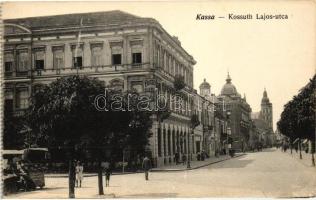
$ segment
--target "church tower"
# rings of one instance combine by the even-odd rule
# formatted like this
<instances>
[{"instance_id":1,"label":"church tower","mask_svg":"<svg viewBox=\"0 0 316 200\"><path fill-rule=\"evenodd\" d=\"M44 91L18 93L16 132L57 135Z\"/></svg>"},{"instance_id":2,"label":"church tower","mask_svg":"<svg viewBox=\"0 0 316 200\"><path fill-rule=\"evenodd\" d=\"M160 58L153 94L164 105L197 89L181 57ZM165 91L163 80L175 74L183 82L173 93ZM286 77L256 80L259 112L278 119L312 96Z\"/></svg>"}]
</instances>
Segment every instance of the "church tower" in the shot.
<instances>
[{"instance_id":1,"label":"church tower","mask_svg":"<svg viewBox=\"0 0 316 200\"><path fill-rule=\"evenodd\" d=\"M261 101L261 105L260 118L264 121L265 121L268 126L273 130L273 116L272 107L272 103L270 103L267 93L266 89L264 89L263 96Z\"/></svg>"}]
</instances>

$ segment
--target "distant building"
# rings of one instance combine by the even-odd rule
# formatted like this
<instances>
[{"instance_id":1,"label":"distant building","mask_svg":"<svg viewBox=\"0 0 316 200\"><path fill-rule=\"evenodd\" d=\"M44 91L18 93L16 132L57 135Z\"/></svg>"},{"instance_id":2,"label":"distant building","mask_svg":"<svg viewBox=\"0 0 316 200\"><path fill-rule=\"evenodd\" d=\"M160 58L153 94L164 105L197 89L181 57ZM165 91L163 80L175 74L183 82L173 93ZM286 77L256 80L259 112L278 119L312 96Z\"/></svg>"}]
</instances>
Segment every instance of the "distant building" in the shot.
<instances>
[{"instance_id":1,"label":"distant building","mask_svg":"<svg viewBox=\"0 0 316 200\"><path fill-rule=\"evenodd\" d=\"M224 111L230 111L231 114L228 123L228 127L230 127L233 140L232 148L238 151L244 150L247 148L247 144L249 139L250 125L251 116L250 115L252 111L250 105L246 102L246 97L242 98L240 94L237 91L236 87L232 84L232 80L229 74L227 76L226 83L221 90L221 94L217 97L220 102L223 102L224 107L223 108Z\"/></svg>"},{"instance_id":2,"label":"distant building","mask_svg":"<svg viewBox=\"0 0 316 200\"><path fill-rule=\"evenodd\" d=\"M261 108L260 112L255 112L251 114L251 118L252 118L255 124L255 125L259 132L261 141L264 146L268 146L272 145L277 142L276 141L276 136L273 132L273 115L272 104L269 99L267 93L266 89L264 89L263 96L261 102Z\"/></svg>"},{"instance_id":3,"label":"distant building","mask_svg":"<svg viewBox=\"0 0 316 200\"><path fill-rule=\"evenodd\" d=\"M264 120L260 119L253 119L253 121L259 135L259 141L264 147L268 147L268 146L272 145L273 134L272 134L271 130L268 125Z\"/></svg>"},{"instance_id":4,"label":"distant building","mask_svg":"<svg viewBox=\"0 0 316 200\"><path fill-rule=\"evenodd\" d=\"M259 119L260 116L260 112L252 112L251 115L251 119Z\"/></svg>"},{"instance_id":5,"label":"distant building","mask_svg":"<svg viewBox=\"0 0 316 200\"><path fill-rule=\"evenodd\" d=\"M269 99L267 93L266 89L264 89L263 96L261 102L261 109L259 118L265 121L268 126L272 131L273 129L273 115L272 104Z\"/></svg>"}]
</instances>

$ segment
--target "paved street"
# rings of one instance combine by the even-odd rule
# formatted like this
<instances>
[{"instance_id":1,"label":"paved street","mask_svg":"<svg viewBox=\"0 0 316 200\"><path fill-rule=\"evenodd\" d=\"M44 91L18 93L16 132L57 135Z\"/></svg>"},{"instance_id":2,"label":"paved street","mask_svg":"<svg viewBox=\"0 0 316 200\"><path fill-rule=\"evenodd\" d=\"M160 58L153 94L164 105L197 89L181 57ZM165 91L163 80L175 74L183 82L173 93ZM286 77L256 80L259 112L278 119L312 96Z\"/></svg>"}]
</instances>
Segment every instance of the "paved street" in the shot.
<instances>
[{"instance_id":1,"label":"paved street","mask_svg":"<svg viewBox=\"0 0 316 200\"><path fill-rule=\"evenodd\" d=\"M135 174L117 175L111 177L110 187L105 189L106 197L130 198L181 197L283 197L291 197L316 196L316 168L306 166L288 154L274 149L256 153L249 153L246 155L198 169L188 171L170 172L155 172L150 174L150 181L145 181L142 173ZM67 178L46 178L47 184L46 189L30 192L16 194L7 196L15 198L19 197L28 198L68 198ZM76 198L105 198L97 195L97 177L85 177L82 188L76 189Z\"/></svg>"}]
</instances>

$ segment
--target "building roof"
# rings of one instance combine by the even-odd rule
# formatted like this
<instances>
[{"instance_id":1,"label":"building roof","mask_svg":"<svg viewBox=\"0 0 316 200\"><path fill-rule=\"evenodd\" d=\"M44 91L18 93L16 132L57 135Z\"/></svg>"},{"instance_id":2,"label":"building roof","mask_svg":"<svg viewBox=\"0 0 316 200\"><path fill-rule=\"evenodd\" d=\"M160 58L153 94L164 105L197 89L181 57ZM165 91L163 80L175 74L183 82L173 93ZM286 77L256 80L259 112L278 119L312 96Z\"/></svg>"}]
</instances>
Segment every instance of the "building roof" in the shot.
<instances>
[{"instance_id":1,"label":"building roof","mask_svg":"<svg viewBox=\"0 0 316 200\"><path fill-rule=\"evenodd\" d=\"M261 104L270 104L269 97L268 99L266 88L264 88L263 96L261 102Z\"/></svg>"},{"instance_id":2,"label":"building roof","mask_svg":"<svg viewBox=\"0 0 316 200\"><path fill-rule=\"evenodd\" d=\"M206 80L205 78L204 81L200 84L199 88L202 89L209 89L211 86L210 85Z\"/></svg>"},{"instance_id":3,"label":"building roof","mask_svg":"<svg viewBox=\"0 0 316 200\"><path fill-rule=\"evenodd\" d=\"M118 10L113 11L99 12L87 13L65 14L61 15L45 16L34 17L24 18L10 19L4 20L4 23L8 23L17 24L27 28L31 30L36 29L46 28L53 27L59 27L78 26L82 25L83 26L91 24L100 24L104 25L109 24L120 24L129 23L137 21L144 19L149 19L147 18L143 18Z\"/></svg>"},{"instance_id":4,"label":"building roof","mask_svg":"<svg viewBox=\"0 0 316 200\"><path fill-rule=\"evenodd\" d=\"M221 91L221 95L225 95L227 96L234 95L238 95L236 87L231 83L231 79L232 80L230 77L229 72L226 80L226 84L223 87Z\"/></svg>"},{"instance_id":5,"label":"building roof","mask_svg":"<svg viewBox=\"0 0 316 200\"><path fill-rule=\"evenodd\" d=\"M153 24L158 28L164 33L165 33L168 39L173 42L179 47L180 51L184 56L188 56L190 61L193 65L197 63L192 56L182 47L180 42L178 38L172 36L162 27L158 21L152 18L141 17L118 10L114 10L112 11L107 11L84 13L66 14L47 16L30 17L26 18L7 19L3 20L4 26L11 25L17 26L20 29L25 29L22 32L26 31L26 33L37 33L45 34L58 31L65 31L65 29L71 29L76 30L82 27L85 28L97 28L99 29L124 26L128 26L148 24ZM8 27L5 27L5 36L13 34ZM18 31L21 33L21 30Z\"/></svg>"}]
</instances>

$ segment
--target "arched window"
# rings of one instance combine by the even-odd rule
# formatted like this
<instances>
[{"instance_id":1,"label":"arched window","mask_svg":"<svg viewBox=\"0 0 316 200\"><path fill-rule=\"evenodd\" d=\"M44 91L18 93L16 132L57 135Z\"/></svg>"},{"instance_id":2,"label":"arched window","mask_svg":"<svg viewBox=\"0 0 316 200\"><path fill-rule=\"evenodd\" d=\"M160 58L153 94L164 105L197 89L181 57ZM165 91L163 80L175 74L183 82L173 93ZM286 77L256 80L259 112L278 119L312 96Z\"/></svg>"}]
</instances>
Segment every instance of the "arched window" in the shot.
<instances>
[{"instance_id":1,"label":"arched window","mask_svg":"<svg viewBox=\"0 0 316 200\"><path fill-rule=\"evenodd\" d=\"M120 79L114 79L110 81L110 88L111 88L117 91L123 91L124 87L124 81Z\"/></svg>"}]
</instances>

